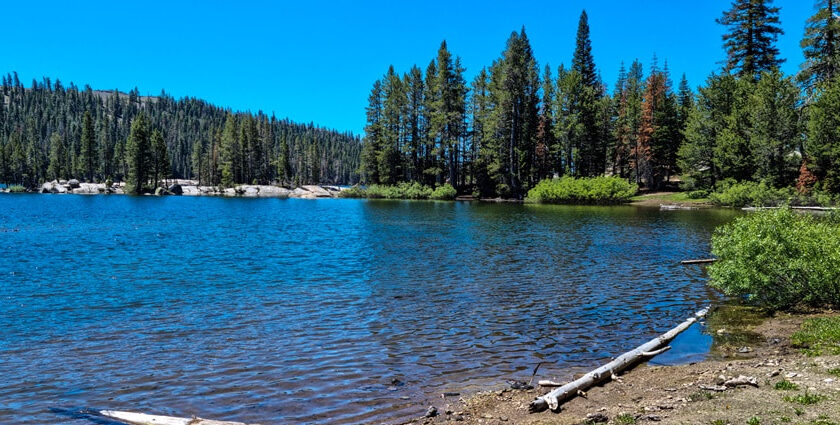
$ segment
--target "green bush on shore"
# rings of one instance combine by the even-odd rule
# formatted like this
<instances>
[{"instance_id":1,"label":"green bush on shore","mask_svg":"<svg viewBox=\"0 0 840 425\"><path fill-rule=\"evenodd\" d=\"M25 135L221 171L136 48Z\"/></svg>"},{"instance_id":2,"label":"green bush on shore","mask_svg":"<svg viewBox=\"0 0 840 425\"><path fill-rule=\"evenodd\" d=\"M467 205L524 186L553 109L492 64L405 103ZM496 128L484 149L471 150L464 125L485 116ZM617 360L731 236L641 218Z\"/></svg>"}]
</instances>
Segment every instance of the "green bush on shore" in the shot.
<instances>
[{"instance_id":1,"label":"green bush on shore","mask_svg":"<svg viewBox=\"0 0 840 425\"><path fill-rule=\"evenodd\" d=\"M341 197L352 198L387 199L436 199L449 200L454 199L457 193L456 189L449 184L445 184L434 189L416 182L409 183L403 182L396 185L371 185L364 188L359 186L352 187L341 192Z\"/></svg>"},{"instance_id":2,"label":"green bush on shore","mask_svg":"<svg viewBox=\"0 0 840 425\"><path fill-rule=\"evenodd\" d=\"M19 185L12 185L8 187L9 194L10 193L25 193L27 189L23 186Z\"/></svg>"},{"instance_id":3,"label":"green bush on shore","mask_svg":"<svg viewBox=\"0 0 840 425\"><path fill-rule=\"evenodd\" d=\"M605 177L577 178L565 176L560 178L542 180L528 192L526 201L540 203L577 204L613 204L627 202L638 192L638 186L618 177Z\"/></svg>"},{"instance_id":4,"label":"green bush on shore","mask_svg":"<svg viewBox=\"0 0 840 425\"><path fill-rule=\"evenodd\" d=\"M727 179L718 183L715 187L715 191L709 194L709 198L712 203L720 206L743 207L747 206L758 207L767 207L785 205L829 206L835 204L835 199L828 193L813 189L809 194L800 194L792 187L778 189L765 182L755 182L751 181L737 182L731 179Z\"/></svg>"},{"instance_id":5,"label":"green bush on shore","mask_svg":"<svg viewBox=\"0 0 840 425\"><path fill-rule=\"evenodd\" d=\"M840 307L840 216L834 215L823 217L796 213L786 207L776 210L761 211L747 215L717 229L712 238L712 252L719 260L709 267L710 285L728 295L741 297L749 303L773 310L789 309L798 306L821 307Z\"/></svg>"},{"instance_id":6,"label":"green bush on shore","mask_svg":"<svg viewBox=\"0 0 840 425\"><path fill-rule=\"evenodd\" d=\"M435 188L430 197L431 199L442 200L452 200L456 198L457 192L455 188L451 184L446 183L446 184L439 186Z\"/></svg>"}]
</instances>

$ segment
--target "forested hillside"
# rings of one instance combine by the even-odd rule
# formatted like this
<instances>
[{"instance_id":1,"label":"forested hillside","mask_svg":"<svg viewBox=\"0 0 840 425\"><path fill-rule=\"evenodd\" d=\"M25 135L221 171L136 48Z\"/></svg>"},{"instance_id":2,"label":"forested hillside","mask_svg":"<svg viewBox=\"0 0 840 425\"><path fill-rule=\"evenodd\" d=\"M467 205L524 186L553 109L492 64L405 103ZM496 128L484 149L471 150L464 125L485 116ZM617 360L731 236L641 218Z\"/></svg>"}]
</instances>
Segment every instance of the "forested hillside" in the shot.
<instances>
[{"instance_id":1,"label":"forested hillside","mask_svg":"<svg viewBox=\"0 0 840 425\"><path fill-rule=\"evenodd\" d=\"M426 185L452 184L462 193L474 192L485 196L521 197L541 180L564 175L579 177L615 175L655 190L674 183L677 174L684 190L720 190L737 182L763 182L778 189L796 186L800 193L819 191L840 194L840 152L838 135L840 108L840 82L836 81L840 62L840 25L834 0L817 0L815 16L808 20L802 45L807 61L796 76L786 76L778 69L783 60L774 44L781 33L779 10L770 0L735 0L716 22L727 28L722 41L724 64L694 94L683 74L676 88L666 61L654 60L646 67L636 59L622 67L611 93L596 67L589 36L589 21L585 11L581 14L570 66L539 66L524 28L511 34L499 57L467 83L461 62L443 41L436 57L423 70L416 65L402 75L392 67L374 83L368 101L366 137L361 160L362 180L389 185L416 181Z\"/></svg>"},{"instance_id":2,"label":"forested hillside","mask_svg":"<svg viewBox=\"0 0 840 425\"><path fill-rule=\"evenodd\" d=\"M196 178L206 185L245 183L277 183L288 184L319 183L344 184L357 182L361 141L354 135L256 113L234 112L195 98L175 99L163 92L155 97L141 96L136 88L128 93L83 89L46 78L25 87L15 73L3 76L0 88L0 182L31 187L48 180L76 178L85 181L123 180L128 178L133 164L143 168L141 175L154 181L158 178ZM142 115L145 134L139 133L132 139L132 124Z\"/></svg>"}]
</instances>

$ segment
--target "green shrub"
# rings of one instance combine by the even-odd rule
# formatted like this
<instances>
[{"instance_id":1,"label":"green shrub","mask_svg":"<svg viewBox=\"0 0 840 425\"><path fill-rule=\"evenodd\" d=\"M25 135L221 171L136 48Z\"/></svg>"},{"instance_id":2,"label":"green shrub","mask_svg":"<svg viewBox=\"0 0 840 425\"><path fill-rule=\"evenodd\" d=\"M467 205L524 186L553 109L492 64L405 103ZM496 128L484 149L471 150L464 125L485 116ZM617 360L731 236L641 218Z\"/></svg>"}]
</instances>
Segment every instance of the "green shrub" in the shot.
<instances>
[{"instance_id":1,"label":"green shrub","mask_svg":"<svg viewBox=\"0 0 840 425\"><path fill-rule=\"evenodd\" d=\"M10 185L8 189L9 193L25 193L26 191L25 187L24 187L20 185Z\"/></svg>"},{"instance_id":2,"label":"green shrub","mask_svg":"<svg viewBox=\"0 0 840 425\"><path fill-rule=\"evenodd\" d=\"M431 195L431 199L444 200L452 200L456 198L457 192L453 186L447 183L434 189Z\"/></svg>"},{"instance_id":3,"label":"green shrub","mask_svg":"<svg viewBox=\"0 0 840 425\"><path fill-rule=\"evenodd\" d=\"M342 197L347 198L366 198L367 196L366 190L360 186L356 185L342 191L338 194Z\"/></svg>"},{"instance_id":4,"label":"green shrub","mask_svg":"<svg viewBox=\"0 0 840 425\"><path fill-rule=\"evenodd\" d=\"M631 197L635 195L639 187L634 183L630 183L620 177L601 177L583 178L563 177L556 179L548 179L541 181L528 192L526 201L542 203L577 204L615 204L629 201Z\"/></svg>"},{"instance_id":5,"label":"green shrub","mask_svg":"<svg viewBox=\"0 0 840 425\"><path fill-rule=\"evenodd\" d=\"M760 207L776 206L788 204L794 196L793 191L789 188L776 189L765 182L754 182L748 181L738 183L731 179L727 179L718 183L715 188L715 192L708 195L712 203L722 206L743 207L747 206Z\"/></svg>"},{"instance_id":6,"label":"green shrub","mask_svg":"<svg viewBox=\"0 0 840 425\"><path fill-rule=\"evenodd\" d=\"M403 182L396 185L371 185L364 188L356 186L341 192L341 197L354 198L367 198L376 199L380 198L391 199L429 199L433 193L433 189L416 182L409 183Z\"/></svg>"},{"instance_id":7,"label":"green shrub","mask_svg":"<svg viewBox=\"0 0 840 425\"><path fill-rule=\"evenodd\" d=\"M798 214L787 208L760 211L741 217L726 225L717 228L712 238L712 253L720 260L708 267L710 285L728 295L742 297L749 303L772 310L787 309L800 305L818 307L829 307L840 306L840 250L840 220L837 216L819 217L807 214Z\"/></svg>"},{"instance_id":8,"label":"green shrub","mask_svg":"<svg viewBox=\"0 0 840 425\"><path fill-rule=\"evenodd\" d=\"M802 348L807 355L824 355L822 354L836 355L840 354L840 317L825 317L823 318L814 318L805 320L799 330L791 336L792 346Z\"/></svg>"},{"instance_id":9,"label":"green shrub","mask_svg":"<svg viewBox=\"0 0 840 425\"><path fill-rule=\"evenodd\" d=\"M689 199L701 199L709 197L710 193L708 190L695 190L686 193L686 197Z\"/></svg>"}]
</instances>

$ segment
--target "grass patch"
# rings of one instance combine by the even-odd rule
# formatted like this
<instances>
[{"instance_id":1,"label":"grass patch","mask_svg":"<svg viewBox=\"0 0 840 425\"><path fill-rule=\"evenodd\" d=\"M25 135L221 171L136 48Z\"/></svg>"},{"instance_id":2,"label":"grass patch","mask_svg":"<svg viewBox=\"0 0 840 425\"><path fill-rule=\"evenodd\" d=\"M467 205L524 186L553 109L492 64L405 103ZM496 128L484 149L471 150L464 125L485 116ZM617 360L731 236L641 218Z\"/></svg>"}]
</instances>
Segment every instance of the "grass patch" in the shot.
<instances>
[{"instance_id":1,"label":"grass patch","mask_svg":"<svg viewBox=\"0 0 840 425\"><path fill-rule=\"evenodd\" d=\"M704 391L699 391L694 393L693 393L688 396L688 400L694 402L706 400L710 400L714 398L714 394L710 392Z\"/></svg>"},{"instance_id":2,"label":"grass patch","mask_svg":"<svg viewBox=\"0 0 840 425\"><path fill-rule=\"evenodd\" d=\"M761 423L761 422L760 418L753 416L747 420L747 424L750 425L760 425Z\"/></svg>"},{"instance_id":3,"label":"grass patch","mask_svg":"<svg viewBox=\"0 0 840 425\"><path fill-rule=\"evenodd\" d=\"M527 193L526 202L561 204L615 204L627 202L638 192L638 186L618 177L605 177L577 178L565 176L560 178L542 180Z\"/></svg>"},{"instance_id":4,"label":"grass patch","mask_svg":"<svg viewBox=\"0 0 840 425\"><path fill-rule=\"evenodd\" d=\"M785 396L783 401L805 405L812 405L817 403L827 398L825 395L809 393L807 391L806 393L793 396Z\"/></svg>"},{"instance_id":5,"label":"grass patch","mask_svg":"<svg viewBox=\"0 0 840 425\"><path fill-rule=\"evenodd\" d=\"M828 369L827 373L835 376L839 376L840 378L840 368L838 368Z\"/></svg>"},{"instance_id":6,"label":"grass patch","mask_svg":"<svg viewBox=\"0 0 840 425\"><path fill-rule=\"evenodd\" d=\"M785 380L781 380L774 385L774 389L779 390L798 390L799 386L796 384L792 382Z\"/></svg>"},{"instance_id":7,"label":"grass patch","mask_svg":"<svg viewBox=\"0 0 840 425\"><path fill-rule=\"evenodd\" d=\"M807 319L801 326L799 330L791 336L792 345L802 349L805 354L810 356L829 355L835 355L840 354L840 316L827 317ZM837 368L832 370L838 372Z\"/></svg>"},{"instance_id":8,"label":"grass patch","mask_svg":"<svg viewBox=\"0 0 840 425\"><path fill-rule=\"evenodd\" d=\"M627 413L623 413L618 415L615 417L615 423L617 424L628 425L635 424L636 422L636 417L633 415Z\"/></svg>"},{"instance_id":9,"label":"grass patch","mask_svg":"<svg viewBox=\"0 0 840 425\"><path fill-rule=\"evenodd\" d=\"M698 190L699 191L666 193L655 193L639 195L635 196L630 199L632 201L655 201L675 203L709 203L708 195L708 191Z\"/></svg>"},{"instance_id":10,"label":"grass patch","mask_svg":"<svg viewBox=\"0 0 840 425\"><path fill-rule=\"evenodd\" d=\"M8 187L9 193L24 193L26 192L26 188L20 185L12 185Z\"/></svg>"}]
</instances>

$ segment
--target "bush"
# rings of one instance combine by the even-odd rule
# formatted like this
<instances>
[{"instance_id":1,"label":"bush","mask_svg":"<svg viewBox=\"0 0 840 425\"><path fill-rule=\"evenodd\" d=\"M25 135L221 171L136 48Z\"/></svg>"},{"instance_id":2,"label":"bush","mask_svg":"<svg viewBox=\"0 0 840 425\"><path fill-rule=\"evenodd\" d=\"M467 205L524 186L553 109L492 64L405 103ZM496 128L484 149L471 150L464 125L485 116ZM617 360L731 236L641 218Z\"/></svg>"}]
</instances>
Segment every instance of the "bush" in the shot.
<instances>
[{"instance_id":1,"label":"bush","mask_svg":"<svg viewBox=\"0 0 840 425\"><path fill-rule=\"evenodd\" d=\"M448 183L445 184L436 188L435 188L431 195L431 199L444 200L452 200L456 198L457 192L453 186Z\"/></svg>"},{"instance_id":2,"label":"bush","mask_svg":"<svg viewBox=\"0 0 840 425\"><path fill-rule=\"evenodd\" d=\"M20 185L10 185L8 189L9 193L25 193L26 191L25 187L24 187Z\"/></svg>"},{"instance_id":3,"label":"bush","mask_svg":"<svg viewBox=\"0 0 840 425\"><path fill-rule=\"evenodd\" d=\"M346 198L395 199L428 199L433 196L434 190L429 187L416 182L409 183L403 182L396 185L371 185L364 188L357 186L342 191L341 196ZM449 185L444 185L450 187L454 194L454 189ZM442 200L448 198L438 198Z\"/></svg>"},{"instance_id":4,"label":"bush","mask_svg":"<svg viewBox=\"0 0 840 425\"><path fill-rule=\"evenodd\" d=\"M770 185L765 182L754 182L748 181L739 183L729 179L718 183L715 192L710 194L709 197L712 203L722 206L742 207L749 206L758 207L777 206L789 203L793 197L793 193L791 189L775 189Z\"/></svg>"},{"instance_id":5,"label":"bush","mask_svg":"<svg viewBox=\"0 0 840 425\"><path fill-rule=\"evenodd\" d=\"M340 197L349 198L365 198L367 195L365 189L358 185L355 185L347 189L341 190L339 194Z\"/></svg>"},{"instance_id":6,"label":"bush","mask_svg":"<svg viewBox=\"0 0 840 425\"><path fill-rule=\"evenodd\" d=\"M689 199L703 199L709 197L710 193L708 190L695 190L686 193L686 197Z\"/></svg>"},{"instance_id":7,"label":"bush","mask_svg":"<svg viewBox=\"0 0 840 425\"><path fill-rule=\"evenodd\" d=\"M797 306L826 307L840 306L840 246L840 219L835 215L824 217L796 213L787 208L761 211L738 218L733 222L716 229L712 239L712 252L719 260L708 268L711 285L728 295L742 297L749 303L772 310L789 309Z\"/></svg>"},{"instance_id":8,"label":"bush","mask_svg":"<svg viewBox=\"0 0 840 425\"><path fill-rule=\"evenodd\" d=\"M563 177L558 179L548 179L541 181L527 193L527 202L547 203L582 204L615 204L629 201L631 197L635 195L639 187L634 183L630 183L620 177L603 177L583 178Z\"/></svg>"}]
</instances>

